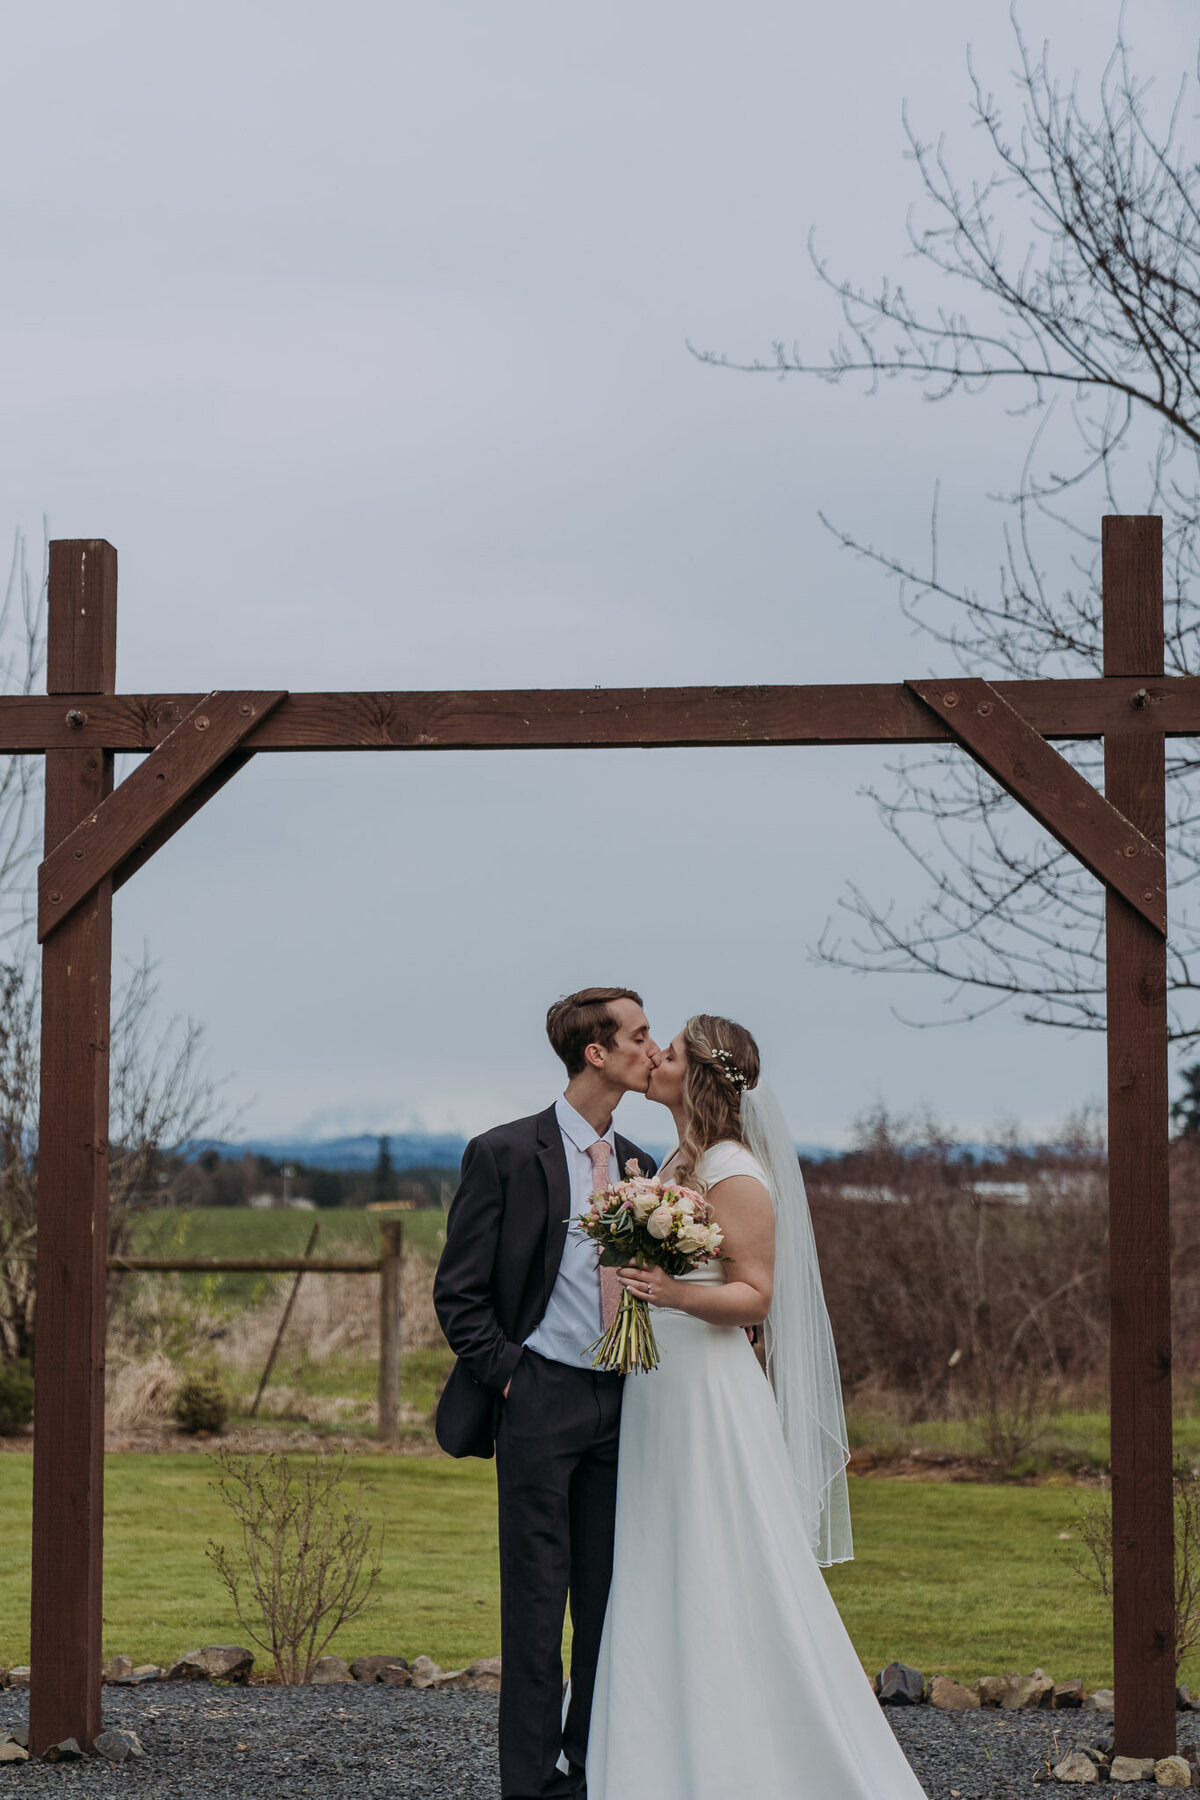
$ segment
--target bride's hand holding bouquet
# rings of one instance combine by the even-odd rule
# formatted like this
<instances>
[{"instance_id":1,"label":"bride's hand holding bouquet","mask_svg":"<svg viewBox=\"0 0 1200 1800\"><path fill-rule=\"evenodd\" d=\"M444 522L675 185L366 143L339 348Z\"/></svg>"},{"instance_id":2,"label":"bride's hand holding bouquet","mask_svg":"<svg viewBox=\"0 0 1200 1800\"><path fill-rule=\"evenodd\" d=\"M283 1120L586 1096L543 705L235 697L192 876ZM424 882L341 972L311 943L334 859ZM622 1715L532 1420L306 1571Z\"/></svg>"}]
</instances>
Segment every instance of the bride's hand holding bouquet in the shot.
<instances>
[{"instance_id":1,"label":"bride's hand holding bouquet","mask_svg":"<svg viewBox=\"0 0 1200 1800\"><path fill-rule=\"evenodd\" d=\"M660 1356L650 1320L648 1302L665 1303L670 1282L718 1254L723 1236L703 1195L676 1183L643 1176L635 1161L626 1165L626 1180L593 1193L589 1208L577 1221L582 1231L598 1245L598 1264L620 1270L623 1290L616 1316L593 1346L595 1367L624 1374L655 1369Z\"/></svg>"}]
</instances>

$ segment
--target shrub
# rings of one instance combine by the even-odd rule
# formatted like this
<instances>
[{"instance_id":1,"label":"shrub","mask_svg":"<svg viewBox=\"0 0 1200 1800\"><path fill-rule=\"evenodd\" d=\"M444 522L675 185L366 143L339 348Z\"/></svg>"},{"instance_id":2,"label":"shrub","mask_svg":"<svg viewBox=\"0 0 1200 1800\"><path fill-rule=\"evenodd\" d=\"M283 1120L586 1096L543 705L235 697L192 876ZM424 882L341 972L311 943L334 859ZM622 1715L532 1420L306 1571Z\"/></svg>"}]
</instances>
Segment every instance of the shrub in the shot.
<instances>
[{"instance_id":1,"label":"shrub","mask_svg":"<svg viewBox=\"0 0 1200 1800\"><path fill-rule=\"evenodd\" d=\"M1177 1678L1183 1656L1200 1642L1200 1477L1184 1459L1176 1458L1173 1470L1175 1541L1175 1634L1174 1653ZM1085 1503L1071 1524L1071 1531L1083 1548L1061 1553L1070 1569L1112 1603L1113 1535L1111 1495L1103 1490L1098 1501Z\"/></svg>"},{"instance_id":2,"label":"shrub","mask_svg":"<svg viewBox=\"0 0 1200 1800\"><path fill-rule=\"evenodd\" d=\"M254 1642L271 1654L278 1679L287 1686L308 1682L314 1664L339 1628L360 1613L371 1598L382 1571L372 1525L363 1508L363 1483L348 1497L344 1491L345 1457L320 1455L295 1462L286 1452L262 1457L236 1456L224 1449L215 1452L216 1490L233 1515L241 1539L240 1554L210 1540L207 1552L228 1592L238 1618Z\"/></svg>"},{"instance_id":3,"label":"shrub","mask_svg":"<svg viewBox=\"0 0 1200 1800\"><path fill-rule=\"evenodd\" d=\"M179 1387L172 1406L173 1415L184 1432L196 1433L201 1431L221 1433L228 1418L230 1403L228 1392L215 1369L210 1368L186 1377Z\"/></svg>"},{"instance_id":4,"label":"shrub","mask_svg":"<svg viewBox=\"0 0 1200 1800\"><path fill-rule=\"evenodd\" d=\"M28 1423L33 1416L34 1396L33 1377L26 1362L17 1363L0 1366L0 1435L8 1435L16 1432Z\"/></svg>"}]
</instances>

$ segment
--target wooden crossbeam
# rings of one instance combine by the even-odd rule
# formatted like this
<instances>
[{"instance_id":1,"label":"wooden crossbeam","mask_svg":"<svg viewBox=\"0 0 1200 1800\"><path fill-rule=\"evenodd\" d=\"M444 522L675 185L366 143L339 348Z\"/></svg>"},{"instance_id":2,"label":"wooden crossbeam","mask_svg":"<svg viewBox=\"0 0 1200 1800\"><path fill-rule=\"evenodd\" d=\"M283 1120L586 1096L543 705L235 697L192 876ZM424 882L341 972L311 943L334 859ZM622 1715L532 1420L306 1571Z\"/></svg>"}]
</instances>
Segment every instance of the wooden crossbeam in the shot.
<instances>
[{"instance_id":1,"label":"wooden crossbeam","mask_svg":"<svg viewBox=\"0 0 1200 1800\"><path fill-rule=\"evenodd\" d=\"M126 862L139 867L228 776L221 768L261 719L285 698L285 691L259 692L212 692L197 702L148 758L48 853L38 870L38 937L43 941L104 878L116 875Z\"/></svg>"},{"instance_id":2,"label":"wooden crossbeam","mask_svg":"<svg viewBox=\"0 0 1200 1800\"><path fill-rule=\"evenodd\" d=\"M1007 791L1098 878L1117 892L1162 934L1167 934L1165 852L1128 819L1034 729L991 683L974 677L949 681L923 680L906 684L946 722L951 732Z\"/></svg>"},{"instance_id":3,"label":"wooden crossbeam","mask_svg":"<svg viewBox=\"0 0 1200 1800\"><path fill-rule=\"evenodd\" d=\"M253 752L316 750L419 750L927 743L953 741L955 734L903 683L605 689L291 693L261 719L244 743ZM1200 676L998 682L995 689L1046 739L1097 739L1115 730L1132 735L1200 736ZM146 753L162 743L204 698L197 694L80 695L0 697L0 754L88 748Z\"/></svg>"}]
</instances>

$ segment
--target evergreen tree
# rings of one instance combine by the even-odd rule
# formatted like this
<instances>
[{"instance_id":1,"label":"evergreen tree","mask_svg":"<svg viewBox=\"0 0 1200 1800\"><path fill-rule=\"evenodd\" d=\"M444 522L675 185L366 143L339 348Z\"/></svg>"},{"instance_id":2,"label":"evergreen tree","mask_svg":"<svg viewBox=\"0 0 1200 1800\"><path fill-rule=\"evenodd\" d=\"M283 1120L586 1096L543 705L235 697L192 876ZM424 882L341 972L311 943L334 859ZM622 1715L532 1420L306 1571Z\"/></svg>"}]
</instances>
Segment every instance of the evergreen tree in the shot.
<instances>
[{"instance_id":1,"label":"evergreen tree","mask_svg":"<svg viewBox=\"0 0 1200 1800\"><path fill-rule=\"evenodd\" d=\"M389 1138L384 1134L378 1141L378 1152L374 1170L374 1201L385 1205L394 1198L394 1171Z\"/></svg>"}]
</instances>

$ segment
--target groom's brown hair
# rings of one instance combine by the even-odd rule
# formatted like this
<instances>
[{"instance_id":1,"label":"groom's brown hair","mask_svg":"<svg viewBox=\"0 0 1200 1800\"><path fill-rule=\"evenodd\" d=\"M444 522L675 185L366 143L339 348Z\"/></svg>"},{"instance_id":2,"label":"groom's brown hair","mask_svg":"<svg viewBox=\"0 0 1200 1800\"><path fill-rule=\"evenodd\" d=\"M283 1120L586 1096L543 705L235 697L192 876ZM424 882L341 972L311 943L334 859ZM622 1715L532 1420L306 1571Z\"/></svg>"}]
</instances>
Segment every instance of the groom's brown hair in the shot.
<instances>
[{"instance_id":1,"label":"groom's brown hair","mask_svg":"<svg viewBox=\"0 0 1200 1800\"><path fill-rule=\"evenodd\" d=\"M642 997L633 990L621 987L590 987L570 995L552 1004L547 1013L546 1028L551 1045L565 1065L569 1078L581 1073L586 1064L585 1052L589 1044L596 1043L611 1051L614 1046L618 1023L609 1009L612 1002L621 999L629 999L639 1006L643 1005Z\"/></svg>"}]
</instances>

